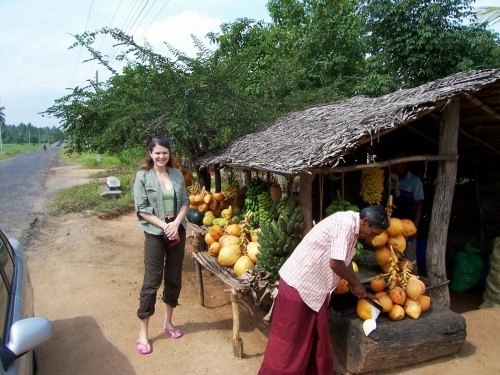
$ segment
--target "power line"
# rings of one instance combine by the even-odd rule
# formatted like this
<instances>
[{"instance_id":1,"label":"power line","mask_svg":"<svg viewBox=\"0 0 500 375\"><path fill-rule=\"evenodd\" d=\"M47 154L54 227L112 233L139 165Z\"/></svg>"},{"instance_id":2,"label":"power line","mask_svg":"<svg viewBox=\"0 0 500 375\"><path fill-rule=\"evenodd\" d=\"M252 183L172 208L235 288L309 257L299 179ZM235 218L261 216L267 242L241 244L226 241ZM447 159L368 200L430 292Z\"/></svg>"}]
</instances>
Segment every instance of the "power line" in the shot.
<instances>
[{"instance_id":1,"label":"power line","mask_svg":"<svg viewBox=\"0 0 500 375\"><path fill-rule=\"evenodd\" d=\"M116 16L123 0L120 0L119 4L118 5L110 22L108 27L111 28L111 27ZM91 71L92 71L95 64L95 60L93 60L88 72L86 76L86 78L89 77ZM107 36L107 34L105 34L98 48L98 51L100 51Z\"/></svg>"},{"instance_id":2,"label":"power line","mask_svg":"<svg viewBox=\"0 0 500 375\"><path fill-rule=\"evenodd\" d=\"M142 37L153 23L169 2L171 0L167 0L166 2L160 10L156 15L151 22L143 32L140 37L141 39Z\"/></svg>"},{"instance_id":3,"label":"power line","mask_svg":"<svg viewBox=\"0 0 500 375\"><path fill-rule=\"evenodd\" d=\"M137 12L141 6L143 2L143 0L142 0L139 4L137 0L134 3L138 5L136 9L134 4L133 10L129 13L125 22L124 26L120 28L126 35L129 31L125 30L129 28L130 23L135 16ZM109 61L111 68L113 64L115 65L119 62L113 62L118 54L122 51L122 48L115 48L115 49L110 57Z\"/></svg>"},{"instance_id":4,"label":"power line","mask_svg":"<svg viewBox=\"0 0 500 375\"><path fill-rule=\"evenodd\" d=\"M137 31L137 30L144 20L145 18L149 13L156 2L156 0L154 0L152 4L141 20L132 34L133 36Z\"/></svg>"},{"instance_id":5,"label":"power line","mask_svg":"<svg viewBox=\"0 0 500 375\"><path fill-rule=\"evenodd\" d=\"M77 61L75 67L74 73L73 75L72 82L74 82L75 77L78 65L80 60L80 56L82 48L82 45L80 45ZM85 28L85 33L87 30L88 24L93 5L93 0L91 0L91 3L87 18ZM73 83L72 84L73 86Z\"/></svg>"},{"instance_id":6,"label":"power line","mask_svg":"<svg viewBox=\"0 0 500 375\"><path fill-rule=\"evenodd\" d=\"M171 0L167 0L160 10L155 16L150 23L146 28L139 38L143 38L142 37L146 31L154 22L160 14L164 9L169 2ZM133 36L137 30L144 20L145 19L145 15L139 24L132 35ZM156 2L156 0L155 1L151 7L149 9L146 14L147 16L151 10L153 6ZM116 51L115 56L119 53L117 52Z\"/></svg>"}]
</instances>

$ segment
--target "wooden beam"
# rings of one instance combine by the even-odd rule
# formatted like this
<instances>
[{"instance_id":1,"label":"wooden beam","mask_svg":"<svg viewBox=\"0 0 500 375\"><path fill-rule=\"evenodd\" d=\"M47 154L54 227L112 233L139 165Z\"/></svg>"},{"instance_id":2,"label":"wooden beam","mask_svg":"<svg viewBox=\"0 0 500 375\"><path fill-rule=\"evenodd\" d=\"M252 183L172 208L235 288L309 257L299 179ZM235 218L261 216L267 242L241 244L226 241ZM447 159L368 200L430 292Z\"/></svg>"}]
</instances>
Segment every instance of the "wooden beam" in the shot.
<instances>
[{"instance_id":1,"label":"wooden beam","mask_svg":"<svg viewBox=\"0 0 500 375\"><path fill-rule=\"evenodd\" d=\"M456 155L416 155L405 157L393 159L385 161L363 164L359 164L348 166L342 167L326 168L320 168L312 169L311 172L315 174L320 173L335 173L355 171L361 170L369 168L380 168L398 164L406 162L425 161L443 161L458 160L459 156L455 154Z\"/></svg>"},{"instance_id":2,"label":"wooden beam","mask_svg":"<svg viewBox=\"0 0 500 375\"><path fill-rule=\"evenodd\" d=\"M497 112L487 104L481 101L481 100L469 93L465 93L464 96L470 101L474 104L480 107L483 111L487 113L497 120L500 120L500 113Z\"/></svg>"},{"instance_id":3,"label":"wooden beam","mask_svg":"<svg viewBox=\"0 0 500 375\"><path fill-rule=\"evenodd\" d=\"M427 243L427 252L426 259L427 277L432 285L441 283L447 280L446 271L446 253L447 237L457 174L457 160L449 160L438 163L438 168ZM444 154L448 155L457 153L458 145L460 105L459 99L452 99L445 107L442 112L442 118L440 127L439 144L439 154ZM448 307L450 306L450 298L448 288L438 288L430 293L433 298Z\"/></svg>"},{"instance_id":4,"label":"wooden beam","mask_svg":"<svg viewBox=\"0 0 500 375\"><path fill-rule=\"evenodd\" d=\"M466 131L461 128L459 130L461 134L462 134L478 143L479 143L489 149L496 153L498 155L500 155L500 151L486 142L470 134Z\"/></svg>"},{"instance_id":5,"label":"wooden beam","mask_svg":"<svg viewBox=\"0 0 500 375\"><path fill-rule=\"evenodd\" d=\"M423 138L429 142L433 144L438 145L438 142L424 133L414 127L410 125L407 126L408 130L409 130Z\"/></svg>"}]
</instances>

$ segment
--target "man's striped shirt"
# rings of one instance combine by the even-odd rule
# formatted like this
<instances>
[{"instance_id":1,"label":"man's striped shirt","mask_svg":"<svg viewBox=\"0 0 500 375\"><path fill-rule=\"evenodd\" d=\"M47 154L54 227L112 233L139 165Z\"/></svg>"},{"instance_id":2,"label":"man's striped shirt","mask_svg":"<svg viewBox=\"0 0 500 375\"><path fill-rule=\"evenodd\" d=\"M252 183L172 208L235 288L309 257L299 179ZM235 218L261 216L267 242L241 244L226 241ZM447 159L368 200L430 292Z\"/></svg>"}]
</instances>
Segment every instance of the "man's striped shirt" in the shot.
<instances>
[{"instance_id":1,"label":"man's striped shirt","mask_svg":"<svg viewBox=\"0 0 500 375\"><path fill-rule=\"evenodd\" d=\"M336 213L320 221L303 239L279 271L280 277L289 285L296 289L305 303L313 310L318 311L325 301L341 280L340 276L336 275L330 267L330 259L342 260L348 266L356 251L355 247L359 232L359 213L350 211Z\"/></svg>"}]
</instances>

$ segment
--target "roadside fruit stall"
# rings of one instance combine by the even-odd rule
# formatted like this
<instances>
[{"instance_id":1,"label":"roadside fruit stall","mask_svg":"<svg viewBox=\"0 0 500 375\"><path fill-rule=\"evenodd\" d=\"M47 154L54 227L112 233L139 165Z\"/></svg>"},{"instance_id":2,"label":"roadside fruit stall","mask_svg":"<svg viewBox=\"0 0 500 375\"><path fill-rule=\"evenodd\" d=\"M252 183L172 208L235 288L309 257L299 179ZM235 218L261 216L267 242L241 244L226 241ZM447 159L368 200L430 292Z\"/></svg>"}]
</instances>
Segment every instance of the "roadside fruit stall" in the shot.
<instances>
[{"instance_id":1,"label":"roadside fruit stall","mask_svg":"<svg viewBox=\"0 0 500 375\"><path fill-rule=\"evenodd\" d=\"M260 284L275 285L279 280L278 270L303 237L319 220L339 210L359 210L366 206L383 203L392 214L384 184L391 178L391 167L399 163L419 163L430 186L428 222L426 237L427 278L412 275L411 263L405 258L406 238L412 237L412 223L391 215L391 228L370 244L362 244L355 259L360 271L360 277L368 288L381 288L378 300L384 311L374 318L358 312L358 306L352 306L341 312L333 308L332 319L334 349L346 365L350 357L367 358L375 341L384 342L387 347L402 345L398 331L403 331L416 340L409 345L420 354L416 361L425 361L455 352L463 345L466 335L465 326L459 316L449 311L449 297L445 258L447 234L457 176L471 174L480 162L485 167L495 154L486 148L465 157L461 156L471 140L477 139L476 118L491 125L499 120L483 115L484 106L471 105L471 97L480 102L495 95L495 87L500 86L500 69L460 73L425 85L376 98L355 97L345 101L315 107L283 117L263 130L239 138L224 147L201 156L193 161L199 170L214 167L215 189L197 191L190 194L191 210L204 211L203 217L194 211L188 219L197 230L199 243L206 247L209 259L229 271L230 277L251 284L252 275L266 275ZM434 351L423 350L426 343L417 331L423 319L437 336ZM352 366L353 374L376 370L376 366L365 362ZM376 320L377 328L366 335L363 326L368 319ZM360 335L358 343L370 343L355 349L353 344L341 339ZM227 187L222 190L220 169L229 177ZM216 204L212 200L218 192L226 198ZM408 156L394 158L395 151L403 149ZM408 363L388 361L393 368ZM453 345L445 338L450 334L456 339ZM464 135L475 128L474 138ZM240 234L225 233L229 227ZM341 295L342 283L335 294ZM238 172L242 177L230 178ZM234 268L241 257L241 264Z\"/></svg>"}]
</instances>

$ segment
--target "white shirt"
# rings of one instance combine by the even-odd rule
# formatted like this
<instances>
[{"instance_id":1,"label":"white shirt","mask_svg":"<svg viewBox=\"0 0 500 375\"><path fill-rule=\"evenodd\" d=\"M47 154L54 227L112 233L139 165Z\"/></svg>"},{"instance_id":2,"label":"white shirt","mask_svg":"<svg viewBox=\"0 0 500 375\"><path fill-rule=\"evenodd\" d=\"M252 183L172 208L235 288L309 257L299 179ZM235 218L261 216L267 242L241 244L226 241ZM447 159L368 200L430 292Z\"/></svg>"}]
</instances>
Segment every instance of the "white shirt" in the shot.
<instances>
[{"instance_id":1,"label":"white shirt","mask_svg":"<svg viewBox=\"0 0 500 375\"><path fill-rule=\"evenodd\" d=\"M359 232L359 213L350 211L336 213L320 221L303 239L279 271L280 277L289 285L296 289L303 300L311 309L318 311L332 291L340 281L341 277L334 273L330 266L330 259L341 260L348 266L356 251L355 247Z\"/></svg>"}]
</instances>

